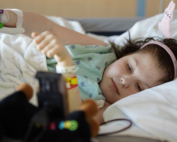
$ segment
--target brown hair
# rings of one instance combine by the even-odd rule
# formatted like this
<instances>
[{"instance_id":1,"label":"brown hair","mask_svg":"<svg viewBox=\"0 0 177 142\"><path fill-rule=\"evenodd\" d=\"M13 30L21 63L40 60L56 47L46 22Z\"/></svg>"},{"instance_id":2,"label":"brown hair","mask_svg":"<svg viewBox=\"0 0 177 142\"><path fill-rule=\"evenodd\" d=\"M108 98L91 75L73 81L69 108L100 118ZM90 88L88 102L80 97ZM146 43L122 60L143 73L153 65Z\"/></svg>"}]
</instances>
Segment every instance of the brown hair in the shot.
<instances>
[{"instance_id":1,"label":"brown hair","mask_svg":"<svg viewBox=\"0 0 177 142\"><path fill-rule=\"evenodd\" d=\"M156 62L158 67L163 70L164 74L163 78L160 81L164 83L169 81L173 80L174 76L174 67L171 58L167 52L161 47L159 45L151 44L140 50L139 50L141 46L150 41L158 41L168 46L174 54L177 59L177 40L173 39L164 39L157 37L139 38L132 41L131 41L130 36L129 34L129 39L120 50L117 49L114 43L111 43L112 46L118 59L126 55L131 54L136 52L151 53L152 57L154 58Z\"/></svg>"}]
</instances>

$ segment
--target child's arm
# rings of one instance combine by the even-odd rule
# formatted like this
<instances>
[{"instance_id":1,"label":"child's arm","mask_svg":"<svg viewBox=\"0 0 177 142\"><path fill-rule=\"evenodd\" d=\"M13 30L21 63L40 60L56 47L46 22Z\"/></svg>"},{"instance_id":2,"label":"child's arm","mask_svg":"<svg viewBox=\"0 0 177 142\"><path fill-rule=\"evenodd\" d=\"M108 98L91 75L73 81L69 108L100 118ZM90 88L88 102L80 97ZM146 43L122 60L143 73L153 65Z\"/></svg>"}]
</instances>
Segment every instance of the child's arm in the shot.
<instances>
[{"instance_id":1,"label":"child's arm","mask_svg":"<svg viewBox=\"0 0 177 142\"><path fill-rule=\"evenodd\" d=\"M31 35L33 39L34 37L34 43L35 43L37 48L40 52L44 54L50 58L53 57L55 58L57 62L57 66L65 67L69 66L73 66L74 64L71 56L67 50L62 43L57 40L56 36L54 36L51 32L47 31L45 31L40 34L33 32ZM78 86L77 86L73 88L68 90L67 88L67 92L69 105L69 112L73 111L78 109L81 104L82 103ZM75 73L71 73L69 74L64 74L62 75L66 78L71 78L77 75Z\"/></svg>"},{"instance_id":2,"label":"child's arm","mask_svg":"<svg viewBox=\"0 0 177 142\"><path fill-rule=\"evenodd\" d=\"M100 45L107 46L105 45L107 44L102 41L74 31L67 28L61 26L51 21L44 16L42 15L30 12L23 12L23 25L22 25L25 30L25 32L24 34L30 37L32 32L35 31L39 33L46 31L46 30L49 31L55 35L57 39L58 39L65 45L75 44L88 45ZM9 10L7 10L9 14L9 18L10 18L9 22L4 24L4 26L6 26L15 27L16 25L17 18L16 14Z\"/></svg>"}]
</instances>

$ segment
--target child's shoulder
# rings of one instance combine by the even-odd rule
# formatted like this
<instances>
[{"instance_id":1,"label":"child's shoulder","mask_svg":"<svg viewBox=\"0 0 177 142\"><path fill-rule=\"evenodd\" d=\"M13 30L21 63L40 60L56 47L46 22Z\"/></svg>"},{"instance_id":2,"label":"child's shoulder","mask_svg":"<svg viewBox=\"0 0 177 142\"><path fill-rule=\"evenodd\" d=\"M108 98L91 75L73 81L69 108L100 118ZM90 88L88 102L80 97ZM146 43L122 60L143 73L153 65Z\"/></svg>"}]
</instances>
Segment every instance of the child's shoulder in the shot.
<instances>
[{"instance_id":1,"label":"child's shoulder","mask_svg":"<svg viewBox=\"0 0 177 142\"><path fill-rule=\"evenodd\" d=\"M107 44L107 46L97 45L85 45L87 46L78 44L71 44L73 45L68 45L64 46L68 49L68 51L71 53L79 55L78 54L94 53L109 53L113 51L111 51L112 49L111 44Z\"/></svg>"},{"instance_id":2,"label":"child's shoulder","mask_svg":"<svg viewBox=\"0 0 177 142\"><path fill-rule=\"evenodd\" d=\"M66 45L66 47L69 47L73 49L82 47L83 49L83 47L86 48L92 48L105 47L111 47L111 44L109 43L108 42L106 46L100 45L94 45L96 44L92 45L86 45L76 44Z\"/></svg>"}]
</instances>

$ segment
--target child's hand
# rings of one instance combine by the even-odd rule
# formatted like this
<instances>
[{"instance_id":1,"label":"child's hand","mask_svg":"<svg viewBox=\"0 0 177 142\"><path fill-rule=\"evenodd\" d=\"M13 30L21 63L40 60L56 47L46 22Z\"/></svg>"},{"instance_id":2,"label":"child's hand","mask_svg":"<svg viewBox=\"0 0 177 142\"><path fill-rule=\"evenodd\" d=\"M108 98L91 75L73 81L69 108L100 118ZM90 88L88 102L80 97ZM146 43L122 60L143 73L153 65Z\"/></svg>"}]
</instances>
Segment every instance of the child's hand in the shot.
<instances>
[{"instance_id":1,"label":"child's hand","mask_svg":"<svg viewBox=\"0 0 177 142\"><path fill-rule=\"evenodd\" d=\"M40 34L33 32L31 35L34 40L34 44L35 43L38 50L42 53L49 57L49 58L54 57L56 60L58 64L56 65L65 66L69 66L73 65L73 61L71 56L63 44L59 42L55 36L50 32L49 31L45 31Z\"/></svg>"},{"instance_id":2,"label":"child's hand","mask_svg":"<svg viewBox=\"0 0 177 142\"><path fill-rule=\"evenodd\" d=\"M158 27L161 32L162 32L162 34L168 38L171 38L171 30L170 32L171 28L171 23L170 23L173 18L173 13L175 8L175 4L174 1L171 1L166 9L165 8L164 16L161 21L160 23L159 21Z\"/></svg>"}]
</instances>

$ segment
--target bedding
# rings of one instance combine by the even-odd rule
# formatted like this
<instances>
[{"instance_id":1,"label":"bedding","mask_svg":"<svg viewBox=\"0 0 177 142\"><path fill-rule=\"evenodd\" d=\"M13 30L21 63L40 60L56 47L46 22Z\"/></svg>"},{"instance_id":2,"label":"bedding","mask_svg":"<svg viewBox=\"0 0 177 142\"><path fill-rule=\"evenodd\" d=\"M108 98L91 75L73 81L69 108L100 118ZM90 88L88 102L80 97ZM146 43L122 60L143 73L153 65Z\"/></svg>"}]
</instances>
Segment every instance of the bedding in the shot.
<instances>
[{"instance_id":1,"label":"bedding","mask_svg":"<svg viewBox=\"0 0 177 142\"><path fill-rule=\"evenodd\" d=\"M176 96L177 88L177 78L175 80L165 84L149 89L145 90L141 92L125 98L119 101L112 105L105 111L104 116L105 121L118 118L124 118L131 119L134 125L129 129L123 132L110 135L113 136L135 136L154 139L155 140L159 140L176 141L177 137L176 133L177 129L177 94ZM36 91L36 87L38 83L33 77L37 70L41 69L45 71L48 69L45 62L45 56L40 53L35 47L32 41L32 39L22 35L13 35L0 34L0 95L1 93L0 99L6 96L15 90L17 86L23 82L29 83L33 87L34 91L34 97L29 101L35 105L38 105L35 97ZM163 13L136 23L130 30L131 38L134 39L139 37L156 36L163 37L158 29L157 25L163 16ZM128 32L118 36L117 35L106 37L108 36L100 36L93 34L87 32L78 22L74 21L69 21L59 17L47 17L57 23L77 31L83 34L87 34L94 37L102 40L106 42L111 41L117 44L122 45L126 40L124 39L128 38ZM114 122L100 127L100 134L106 132L113 131L128 125L124 122ZM177 20L177 10L174 13L174 19L172 22L172 38L176 38L177 34L176 30Z\"/></svg>"},{"instance_id":2,"label":"bedding","mask_svg":"<svg viewBox=\"0 0 177 142\"><path fill-rule=\"evenodd\" d=\"M3 34L1 32L0 37L0 99L2 99L16 90L17 86L24 82L25 82L32 86L34 93L33 97L30 101L32 104L37 105L36 95L37 85L38 87L38 82L34 77L35 74L37 70L40 70L47 71L46 59L45 55L41 54L35 47L34 42L33 44L32 39L21 34L17 35L13 35ZM68 21L62 18L48 17L48 18L57 23L63 26L67 27L83 34L85 33L83 29L78 22L74 21Z\"/></svg>"},{"instance_id":3,"label":"bedding","mask_svg":"<svg viewBox=\"0 0 177 142\"><path fill-rule=\"evenodd\" d=\"M10 94L16 90L17 86L24 82L25 82L33 86L33 89L36 90L35 87L35 81L33 77L35 74L37 69L42 68L40 69L46 70L46 68L45 64L41 62L41 61L45 59L34 47L32 43L32 39L29 38L22 35L17 35L15 36L3 34L0 34L0 73L1 71L0 78L0 100L9 94ZM33 102L36 102L35 97L34 97L29 101ZM38 55L38 56L35 55L39 54ZM40 61L38 62L35 61Z\"/></svg>"}]
</instances>

